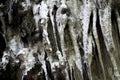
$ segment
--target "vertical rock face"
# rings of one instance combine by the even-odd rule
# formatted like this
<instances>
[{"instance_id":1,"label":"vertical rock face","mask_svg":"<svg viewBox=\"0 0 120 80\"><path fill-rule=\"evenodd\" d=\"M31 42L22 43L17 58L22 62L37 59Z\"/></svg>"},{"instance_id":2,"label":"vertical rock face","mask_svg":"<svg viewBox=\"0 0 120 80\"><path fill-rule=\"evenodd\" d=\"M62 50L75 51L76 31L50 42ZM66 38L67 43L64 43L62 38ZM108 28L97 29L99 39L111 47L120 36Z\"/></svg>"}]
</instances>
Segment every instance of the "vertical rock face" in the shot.
<instances>
[{"instance_id":1,"label":"vertical rock face","mask_svg":"<svg viewBox=\"0 0 120 80\"><path fill-rule=\"evenodd\" d=\"M120 34L120 0L113 0L115 1L109 0L4 0L0 2L0 80L58 80L120 80Z\"/></svg>"}]
</instances>

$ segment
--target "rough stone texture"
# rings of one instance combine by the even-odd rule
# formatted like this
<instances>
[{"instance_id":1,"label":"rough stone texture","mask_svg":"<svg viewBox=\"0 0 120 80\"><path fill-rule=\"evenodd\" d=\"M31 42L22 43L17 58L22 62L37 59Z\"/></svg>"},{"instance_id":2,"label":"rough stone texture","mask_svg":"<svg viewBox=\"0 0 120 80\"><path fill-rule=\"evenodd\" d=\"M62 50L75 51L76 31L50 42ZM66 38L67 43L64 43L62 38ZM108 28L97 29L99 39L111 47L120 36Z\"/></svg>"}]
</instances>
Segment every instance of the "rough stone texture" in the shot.
<instances>
[{"instance_id":1,"label":"rough stone texture","mask_svg":"<svg viewBox=\"0 0 120 80\"><path fill-rule=\"evenodd\" d=\"M120 9L120 0L2 0L0 3L0 80L57 80L120 80Z\"/></svg>"}]
</instances>

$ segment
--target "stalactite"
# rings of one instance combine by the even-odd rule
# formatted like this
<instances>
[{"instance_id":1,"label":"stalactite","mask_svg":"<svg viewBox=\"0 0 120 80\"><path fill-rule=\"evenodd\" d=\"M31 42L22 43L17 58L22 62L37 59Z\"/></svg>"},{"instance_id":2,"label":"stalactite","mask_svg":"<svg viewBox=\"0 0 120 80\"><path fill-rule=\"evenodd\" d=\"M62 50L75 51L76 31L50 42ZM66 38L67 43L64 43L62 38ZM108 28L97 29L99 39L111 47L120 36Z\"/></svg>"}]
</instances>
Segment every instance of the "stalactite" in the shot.
<instances>
[{"instance_id":1,"label":"stalactite","mask_svg":"<svg viewBox=\"0 0 120 80\"><path fill-rule=\"evenodd\" d=\"M3 56L3 53L6 47L6 42L4 37L2 33L0 31L0 41L1 39L0 48L0 60Z\"/></svg>"},{"instance_id":2,"label":"stalactite","mask_svg":"<svg viewBox=\"0 0 120 80\"><path fill-rule=\"evenodd\" d=\"M80 53L76 39L77 39L75 35L74 28L73 30L75 23L74 18L70 17L69 16L68 26L69 24L70 35L72 39L74 49L76 54L75 53L76 57L76 64L78 68L81 72L81 76L83 74L82 69L81 57ZM78 66L78 64L79 64L79 65Z\"/></svg>"},{"instance_id":3,"label":"stalactite","mask_svg":"<svg viewBox=\"0 0 120 80\"><path fill-rule=\"evenodd\" d=\"M120 12L119 8L120 0L113 0L115 1L109 0L4 0L0 2L0 58L1 56L0 63L0 80L8 80L6 79L13 80L119 80L120 76L119 72L120 72L119 56L120 51L119 49L120 45L119 41L120 33Z\"/></svg>"},{"instance_id":4,"label":"stalactite","mask_svg":"<svg viewBox=\"0 0 120 80\"><path fill-rule=\"evenodd\" d=\"M63 2L59 8L58 9L56 13L56 20L59 34L60 38L61 47L62 51L62 55L66 58L66 55L64 49L65 48L64 45L64 29L67 22L67 17L68 17L66 13L62 14L61 10L62 12L62 9L67 9L67 5Z\"/></svg>"}]
</instances>

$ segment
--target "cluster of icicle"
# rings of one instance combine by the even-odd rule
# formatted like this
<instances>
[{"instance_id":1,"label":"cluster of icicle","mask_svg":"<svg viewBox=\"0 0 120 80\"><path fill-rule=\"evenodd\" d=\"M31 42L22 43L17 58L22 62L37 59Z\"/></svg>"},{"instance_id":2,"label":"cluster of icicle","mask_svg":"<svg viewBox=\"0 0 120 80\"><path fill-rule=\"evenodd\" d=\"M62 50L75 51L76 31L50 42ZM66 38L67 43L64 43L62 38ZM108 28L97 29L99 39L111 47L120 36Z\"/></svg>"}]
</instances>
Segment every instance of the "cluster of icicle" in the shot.
<instances>
[{"instance_id":1,"label":"cluster of icicle","mask_svg":"<svg viewBox=\"0 0 120 80\"><path fill-rule=\"evenodd\" d=\"M49 61L50 63L52 72L55 78L56 72L56 67L61 69L63 74L65 74L65 76L66 80L70 80L69 75L67 70L69 65L70 69L71 72L75 65L76 65L82 76L81 79L82 80L83 76L82 64L80 52L77 41L77 37L74 28L77 20L76 19L74 15L77 13L72 14L70 10L69 12L69 8L66 0L43 0L38 3L34 3L29 0L24 0L26 1L21 3L24 8L24 12L25 11L31 6L32 6L33 15L35 15L33 17L35 21L36 31L40 30L39 29L39 23L43 29L43 33L42 34L43 38L43 42L37 42L33 47L32 45L26 48L24 46L21 42L19 37L15 35L9 42L8 45L9 43L10 50L9 51L5 51L2 60L2 64L5 69L6 64L7 66L8 60L6 59L9 55L10 56L12 57L14 61L12 62L17 63L21 61L21 63L20 67L23 71L23 77L28 74L26 73L31 70L35 65L36 61L36 59L33 55L37 53L39 61L42 65L42 69L44 70L46 78L46 80L49 80L48 71L47 73L46 65L46 61ZM92 15L93 19L93 34L97 43L99 41L96 29L96 15L97 15L96 11L96 7L101 9L98 12L98 13L100 17L100 22L102 30L104 35L105 41L108 50L112 47L114 47L111 34L112 34L111 28L108 28L108 26L110 27L111 26L110 21L106 20L111 17L108 15L112 15L109 13L111 9L109 3L107 7L102 7L105 5L98 4L96 3L100 3L101 0L92 0L94 1L87 0L83 0L83 5L80 5L79 15L78 15L81 20L82 28L83 40L84 60L83 60L87 65L89 71L92 60L92 48L95 47L95 44L91 34L88 34L89 31L90 17L92 13L93 17ZM66 26L67 24L69 27L70 34L72 41L75 54L73 55L68 59L67 58L64 36L65 36L64 30ZM58 60L55 59L51 56L52 50L51 44L48 35L48 30L47 32L48 27L48 23L47 23L50 18L53 27L53 31L55 39L56 46L57 48L56 52L55 52L58 57ZM58 46L56 31L55 26L55 20L56 22L57 27L59 38L60 36L61 52ZM56 18L55 19L53 13L55 5L58 8L55 15ZM46 54L45 50L49 50L49 54L47 54L47 57L45 61ZM91 72L88 72L89 76L89 77L92 80L92 76ZM114 63L112 64L116 65L116 63L114 60L114 58L112 58L112 59ZM101 61L101 64L103 68L103 62ZM102 60L100 55L99 59ZM114 69L116 69L116 66L114 66ZM77 0L74 2L77 3ZM76 11L75 8L74 11ZM106 23L103 22L107 21L106 22ZM99 46L99 44L96 45ZM37 52L40 51L40 53ZM103 70L104 72L104 67ZM104 1L106 0L102 0Z\"/></svg>"},{"instance_id":2,"label":"cluster of icicle","mask_svg":"<svg viewBox=\"0 0 120 80\"><path fill-rule=\"evenodd\" d=\"M26 0L26 1L21 3L24 8L24 11L26 11L31 5L33 9L33 17L35 21L36 31L40 30L39 29L39 23L40 23L43 29L43 43L38 42L35 46L32 46L32 45L27 48L24 47L23 43L21 43L20 38L18 35L13 36L13 38L9 41L8 45L9 44L10 49L9 51L5 51L2 60L2 65L4 69L9 61L7 60L10 55L13 59L14 60L13 63L17 63L21 62L20 69L22 69L23 75L23 77L28 74L26 73L31 70L34 66L36 62L35 60L34 53L38 54L38 58L40 62L45 73L46 79L47 80L48 80L48 75L46 68L46 64L44 59L45 57L45 52L44 47L51 52L52 52L52 47L51 49L50 41L48 37L48 34L47 29L48 25L47 23L49 18L52 22L52 23L55 39L56 41L55 29L55 25L54 21L56 21L57 24L57 27L60 38L61 47L62 51L59 50L57 45L57 49L56 53L60 61L52 59L52 57L50 56L47 57L47 60L50 61L51 67L52 72L54 73L56 71L56 67L59 68L63 68L64 72L66 75L66 79L69 80L68 74L66 68L65 68L67 64L65 63L67 62L66 58L64 42L64 30L67 23L70 27L70 32L74 46L75 54L76 52L75 58L73 58L75 62L82 74L82 70L81 67L82 67L80 54L78 46L76 40L76 36L73 28L74 28L75 23L75 19L74 18L70 13L66 12L64 12L64 8L67 11L68 11L68 7L65 0L46 0L46 1L44 0L38 3L31 3L31 1L30 0ZM57 6L58 8L58 9L55 16L56 16L56 20L55 19L52 13L53 13L54 6ZM74 65L73 62L69 61L71 68ZM41 54L37 53L38 49L40 50ZM48 17L48 13L49 15L50 17ZM46 45L48 46L43 46ZM57 40L56 43L57 44ZM68 15L69 14L69 17Z\"/></svg>"}]
</instances>

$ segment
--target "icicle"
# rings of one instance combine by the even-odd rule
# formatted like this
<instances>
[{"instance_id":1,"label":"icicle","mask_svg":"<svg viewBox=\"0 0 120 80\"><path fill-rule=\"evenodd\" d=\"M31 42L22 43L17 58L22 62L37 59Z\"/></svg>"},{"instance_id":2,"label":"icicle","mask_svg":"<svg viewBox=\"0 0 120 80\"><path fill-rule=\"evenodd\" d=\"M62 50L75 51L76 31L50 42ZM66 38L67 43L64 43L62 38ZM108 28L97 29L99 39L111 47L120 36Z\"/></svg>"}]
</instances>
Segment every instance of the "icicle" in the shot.
<instances>
[{"instance_id":1,"label":"icicle","mask_svg":"<svg viewBox=\"0 0 120 80\"><path fill-rule=\"evenodd\" d=\"M50 45L50 40L49 40L47 31L48 23L47 25L48 19L48 10L49 12L47 4L46 5L45 1L42 1L40 7L40 19L41 19L40 23L43 28L43 40L44 42L43 43L48 45L45 46L47 50L48 48L51 52L52 50L52 49Z\"/></svg>"},{"instance_id":2,"label":"icicle","mask_svg":"<svg viewBox=\"0 0 120 80\"><path fill-rule=\"evenodd\" d=\"M88 35L88 31L89 31L89 25L90 23L89 22L90 22L91 11L92 11L92 8L91 5L93 4L90 2L90 0L87 0L84 2L84 6L83 6L83 19L82 19L82 23L83 23L82 29L83 28L83 46L85 47L83 49L84 49L84 62L87 66L88 69L87 71L88 72L88 75L90 80L91 78L90 66L89 66L92 63L89 61L89 58L90 60L92 59L92 51L91 50L92 50L92 43L91 43L91 39L90 36ZM91 24L92 24L92 23ZM90 50L91 49L91 50ZM89 52L90 51L90 52Z\"/></svg>"},{"instance_id":3,"label":"icicle","mask_svg":"<svg viewBox=\"0 0 120 80\"><path fill-rule=\"evenodd\" d=\"M93 14L93 34L95 38L96 46L97 44L98 51L99 57L98 55L102 69L103 73L103 76L104 80L106 80L106 77L104 76L106 76L104 72L105 72L104 66L101 53L100 48L99 39L98 38L96 25L97 26L96 24L97 20L97 14L96 16L97 13L95 8L94 7Z\"/></svg>"},{"instance_id":4,"label":"icicle","mask_svg":"<svg viewBox=\"0 0 120 80\"><path fill-rule=\"evenodd\" d=\"M56 18L57 26L60 38L60 40L62 51L64 57L66 58L66 55L64 49L65 49L64 44L64 29L67 23L68 17L66 13L64 14L60 13L62 12L62 9L67 9L67 5L64 3L62 3L58 9L56 14Z\"/></svg>"},{"instance_id":5,"label":"icicle","mask_svg":"<svg viewBox=\"0 0 120 80\"><path fill-rule=\"evenodd\" d=\"M84 53L85 61L83 62L87 63L87 59L88 53L87 54L88 50L88 32L89 26L89 22L91 11L91 6L90 8L91 4L92 3L88 2L89 3L84 6L83 15L84 16L82 21L83 25L83 28L82 26L83 30L83 41L84 49L85 55Z\"/></svg>"},{"instance_id":6,"label":"icicle","mask_svg":"<svg viewBox=\"0 0 120 80\"><path fill-rule=\"evenodd\" d=\"M36 32L39 28L38 27L38 23L40 19L40 13L39 12L40 8L40 4L35 4L34 2L33 9L33 13L35 21L36 27Z\"/></svg>"},{"instance_id":7,"label":"icicle","mask_svg":"<svg viewBox=\"0 0 120 80\"><path fill-rule=\"evenodd\" d=\"M100 18L100 22L102 31L104 38L105 43L107 48L107 50L109 53L113 66L115 72L114 73L114 77L115 75L118 79L119 80L120 76L119 72L118 71L117 63L113 54L111 50L112 49L116 48L115 47L112 35L112 30L111 17L111 9L109 4L107 7L104 8L106 9L100 10L99 14Z\"/></svg>"},{"instance_id":8,"label":"icicle","mask_svg":"<svg viewBox=\"0 0 120 80\"><path fill-rule=\"evenodd\" d=\"M81 57L78 45L76 40L77 40L75 32L74 33L75 20L72 16L70 16L68 22L69 27L70 35L72 39L73 45L75 52L76 58L75 62L76 60L76 64L78 68L81 72L81 76L83 74L82 69Z\"/></svg>"},{"instance_id":9,"label":"icicle","mask_svg":"<svg viewBox=\"0 0 120 80\"><path fill-rule=\"evenodd\" d=\"M55 25L54 20L55 22L54 17L54 15L52 14L54 10L53 11L55 4L56 6L56 0L55 1L53 0L50 6L49 5L50 18L52 23L53 29L53 33L54 35L57 48L56 53L58 56L59 60L62 60L63 59L61 53L58 48L57 38L55 29Z\"/></svg>"},{"instance_id":10,"label":"icicle","mask_svg":"<svg viewBox=\"0 0 120 80\"><path fill-rule=\"evenodd\" d=\"M108 6L103 10L100 10L99 15L100 13L99 17L100 15L100 22L103 35L104 33L103 37L104 35L104 40L106 44L107 49L109 52L110 48L114 48L114 47L113 43L114 45L112 37L112 32L111 19L111 10L110 5Z\"/></svg>"},{"instance_id":11,"label":"icicle","mask_svg":"<svg viewBox=\"0 0 120 80\"><path fill-rule=\"evenodd\" d=\"M48 78L48 73L47 73L45 61L42 61L42 67L45 73L46 79L46 80L50 80Z\"/></svg>"}]
</instances>

